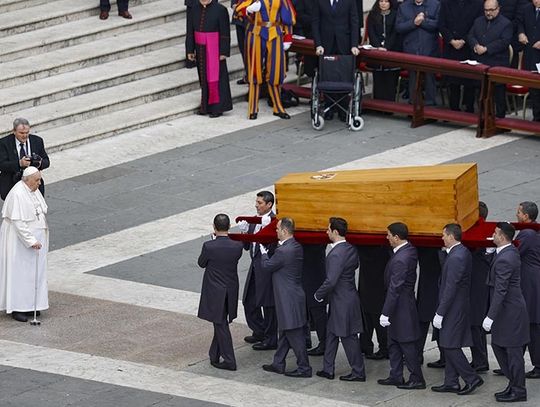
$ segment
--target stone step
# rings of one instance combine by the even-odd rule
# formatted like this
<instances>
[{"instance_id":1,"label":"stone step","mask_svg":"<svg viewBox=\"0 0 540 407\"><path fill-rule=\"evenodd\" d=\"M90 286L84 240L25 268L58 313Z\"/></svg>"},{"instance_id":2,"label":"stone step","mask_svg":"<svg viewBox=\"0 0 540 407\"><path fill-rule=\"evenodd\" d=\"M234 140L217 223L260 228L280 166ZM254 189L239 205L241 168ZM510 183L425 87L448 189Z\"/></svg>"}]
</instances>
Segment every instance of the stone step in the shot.
<instances>
[{"instance_id":1,"label":"stone step","mask_svg":"<svg viewBox=\"0 0 540 407\"><path fill-rule=\"evenodd\" d=\"M8 12L25 8L33 7L37 5L49 3L55 0L3 0L0 4L0 14L6 13Z\"/></svg>"},{"instance_id":2,"label":"stone step","mask_svg":"<svg viewBox=\"0 0 540 407\"><path fill-rule=\"evenodd\" d=\"M200 89L196 70L181 69L139 80L135 82L130 82L74 97L11 113L0 116L0 133L9 132L14 117L26 117L32 124L33 130L40 132L51 128L54 132L58 126L64 126L78 123L85 120L95 118L99 119L109 114L122 111L140 105L144 107L156 101L169 98ZM242 76L242 62L239 54L230 58L228 62L233 77Z\"/></svg>"},{"instance_id":3,"label":"stone step","mask_svg":"<svg viewBox=\"0 0 540 407\"><path fill-rule=\"evenodd\" d=\"M35 5L32 1L29 7L25 6L16 10L4 12L0 14L0 37L17 34L67 22L91 16L97 16L99 13L99 2L92 0L57 0ZM131 0L130 7L140 5L143 0ZM111 1L114 10L116 10L116 1ZM146 4L156 0L145 0Z\"/></svg>"},{"instance_id":4,"label":"stone step","mask_svg":"<svg viewBox=\"0 0 540 407\"><path fill-rule=\"evenodd\" d=\"M185 36L185 21L180 20L132 32L121 34L112 39L106 38L91 42L52 51L45 54L32 56L0 64L0 89L79 69L89 67L159 49L182 44Z\"/></svg>"},{"instance_id":5,"label":"stone step","mask_svg":"<svg viewBox=\"0 0 540 407\"><path fill-rule=\"evenodd\" d=\"M130 32L173 21L179 20L185 12L185 6L176 0L159 0L151 3L142 5L134 8L133 12L137 17L131 20L120 18L111 18L105 22L101 22L93 16L36 30L0 38L0 61L5 62L20 58L44 53L63 48L93 41L104 38L112 39L119 34Z\"/></svg>"}]
</instances>

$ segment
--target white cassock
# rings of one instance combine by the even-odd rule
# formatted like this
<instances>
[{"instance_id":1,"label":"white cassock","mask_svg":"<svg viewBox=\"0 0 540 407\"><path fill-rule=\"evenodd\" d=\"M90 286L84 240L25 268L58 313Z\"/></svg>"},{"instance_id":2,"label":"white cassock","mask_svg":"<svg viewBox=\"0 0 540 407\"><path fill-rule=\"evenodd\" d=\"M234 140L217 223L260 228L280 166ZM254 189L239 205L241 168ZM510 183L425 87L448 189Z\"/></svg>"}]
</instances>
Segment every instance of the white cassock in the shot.
<instances>
[{"instance_id":1,"label":"white cassock","mask_svg":"<svg viewBox=\"0 0 540 407\"><path fill-rule=\"evenodd\" d=\"M43 197L39 190L32 192L23 181L19 181L11 190L6 198L2 210L2 223L0 229L0 310L6 310L8 314L13 311L26 312L34 310L35 275L37 266L37 310L48 309L47 264L47 257L49 241L47 222L45 216L47 212L47 206ZM43 245L39 251L30 247L39 241Z\"/></svg>"}]
</instances>

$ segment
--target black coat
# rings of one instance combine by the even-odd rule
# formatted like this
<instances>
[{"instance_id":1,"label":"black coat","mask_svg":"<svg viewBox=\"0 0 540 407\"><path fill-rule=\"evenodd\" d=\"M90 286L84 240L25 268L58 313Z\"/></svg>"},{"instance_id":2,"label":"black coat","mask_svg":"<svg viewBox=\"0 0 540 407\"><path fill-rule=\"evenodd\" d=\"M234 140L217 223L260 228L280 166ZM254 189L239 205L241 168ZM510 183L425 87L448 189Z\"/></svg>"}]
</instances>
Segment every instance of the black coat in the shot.
<instances>
[{"instance_id":1,"label":"black coat","mask_svg":"<svg viewBox=\"0 0 540 407\"><path fill-rule=\"evenodd\" d=\"M460 244L451 249L445 260L442 268L441 281L439 292L439 304L437 310L437 314L443 316L442 328L439 331L439 345L444 348L457 348L473 346L470 320L469 316L470 308L469 302L472 264L472 258L471 254L467 248Z\"/></svg>"},{"instance_id":2,"label":"black coat","mask_svg":"<svg viewBox=\"0 0 540 407\"><path fill-rule=\"evenodd\" d=\"M459 50L454 48L450 43L451 40L467 40L467 36L475 20L479 17L483 15L483 0L465 0L462 2L455 0L442 0L440 8L439 25L440 32L444 40L443 57L445 58L459 61L473 58L470 47L466 44Z\"/></svg>"},{"instance_id":3,"label":"black coat","mask_svg":"<svg viewBox=\"0 0 540 407\"><path fill-rule=\"evenodd\" d=\"M483 64L493 66L509 66L509 48L513 35L513 27L511 21L500 14L491 21L488 28L488 20L483 16L476 19L467 37L467 42L472 51L477 44L487 47L487 51L481 55L473 54L475 59Z\"/></svg>"},{"instance_id":4,"label":"black coat","mask_svg":"<svg viewBox=\"0 0 540 407\"><path fill-rule=\"evenodd\" d=\"M235 241L226 236L219 236L214 240L208 241L203 244L202 250L198 260L198 266L205 269L203 279L198 313L198 317L202 319L217 323L222 323L224 319L232 322L237 316L237 312L239 285L237 270L237 266L243 250L243 246L242 242Z\"/></svg>"},{"instance_id":5,"label":"black coat","mask_svg":"<svg viewBox=\"0 0 540 407\"><path fill-rule=\"evenodd\" d=\"M417 247L419 267L419 271L417 293L417 307L419 320L423 322L431 322L435 314L438 303L438 293L441 270L441 265L440 256L443 254L440 249L427 247Z\"/></svg>"},{"instance_id":6,"label":"black coat","mask_svg":"<svg viewBox=\"0 0 540 407\"><path fill-rule=\"evenodd\" d=\"M302 244L303 252L303 258L302 281L303 287L306 297L307 305L308 309L314 307L318 307L326 304L326 302L318 303L313 296L314 294L324 281L326 277L326 270L325 266L326 258L326 244Z\"/></svg>"},{"instance_id":7,"label":"black coat","mask_svg":"<svg viewBox=\"0 0 540 407\"><path fill-rule=\"evenodd\" d=\"M261 258L262 271L272 277L272 281L273 287L278 328L279 331L295 329L305 326L307 322L306 303L305 294L302 287L302 270L303 256L302 247L294 238L290 238L281 245L276 248L273 256L269 259L268 254L263 254Z\"/></svg>"},{"instance_id":8,"label":"black coat","mask_svg":"<svg viewBox=\"0 0 540 407\"><path fill-rule=\"evenodd\" d=\"M300 35L304 36L307 38L312 38L312 18L313 0L297 0L295 4L296 16L296 23L293 29L294 33Z\"/></svg>"},{"instance_id":9,"label":"black coat","mask_svg":"<svg viewBox=\"0 0 540 407\"><path fill-rule=\"evenodd\" d=\"M402 36L403 44L403 51L410 54L429 56L439 56L439 46L438 42L439 32L439 10L440 6L438 0L425 0L421 6L417 6L413 0L405 0L399 7L396 22L396 30ZM424 12L426 17L423 23L419 26L414 25L414 19L419 12Z\"/></svg>"},{"instance_id":10,"label":"black coat","mask_svg":"<svg viewBox=\"0 0 540 407\"><path fill-rule=\"evenodd\" d=\"M390 51L401 51L401 42L400 37L395 28L395 23L397 15L397 10L393 9L388 15L384 16L380 13L371 12L368 16L367 23L367 27L369 42L373 47L383 47Z\"/></svg>"},{"instance_id":11,"label":"black coat","mask_svg":"<svg viewBox=\"0 0 540 407\"><path fill-rule=\"evenodd\" d=\"M329 309L327 329L335 335L341 337L345 337L362 332L362 317L359 298L355 282L355 272L359 264L358 253L354 246L347 242L339 244L330 250L326 258L326 279L314 295L319 299L327 299L329 303Z\"/></svg>"},{"instance_id":12,"label":"black coat","mask_svg":"<svg viewBox=\"0 0 540 407\"><path fill-rule=\"evenodd\" d=\"M536 11L534 5L531 3L521 9L517 21L517 32L525 34L528 38L528 44L524 47L523 64L523 68L527 70L536 70L536 63L540 63L540 50L533 48L532 46L535 42L540 41L540 21L536 22Z\"/></svg>"},{"instance_id":13,"label":"black coat","mask_svg":"<svg viewBox=\"0 0 540 407\"><path fill-rule=\"evenodd\" d=\"M472 253L472 270L471 279L470 302L471 309L470 312L470 318L471 326L481 326L489 308L489 288L486 283L490 271L490 267L493 256L493 254L487 253L485 248L477 248Z\"/></svg>"},{"instance_id":14,"label":"black coat","mask_svg":"<svg viewBox=\"0 0 540 407\"><path fill-rule=\"evenodd\" d=\"M417 340L420 336L419 320L415 302L414 290L416 281L417 251L410 243L408 243L399 249L390 259L387 264L385 271L385 278L386 294L382 314L388 316L391 324L388 328L388 336L398 342L412 342Z\"/></svg>"},{"instance_id":15,"label":"black coat","mask_svg":"<svg viewBox=\"0 0 540 407\"><path fill-rule=\"evenodd\" d=\"M347 55L351 53L351 48L359 45L359 18L357 10L356 0L339 0L333 11L329 0L314 0L313 7L312 30L315 46L323 46L326 55L336 54L343 55Z\"/></svg>"},{"instance_id":16,"label":"black coat","mask_svg":"<svg viewBox=\"0 0 540 407\"><path fill-rule=\"evenodd\" d=\"M506 247L494 256L487 283L490 288L490 297L491 301L487 316L494 321L491 328L492 338L492 342L502 347L520 347L530 342L529 321L525 301L522 293L520 281L520 256L516 247L511 245Z\"/></svg>"},{"instance_id":17,"label":"black coat","mask_svg":"<svg viewBox=\"0 0 540 407\"><path fill-rule=\"evenodd\" d=\"M362 310L366 313L380 315L384 302L385 290L384 275L385 269L391 253L389 246L357 246L360 263L358 288Z\"/></svg>"},{"instance_id":18,"label":"black coat","mask_svg":"<svg viewBox=\"0 0 540 407\"><path fill-rule=\"evenodd\" d=\"M19 166L19 156L17 152L16 141L14 133L0 139L0 197L4 200L11 189L20 178L14 179L15 175L22 172L23 169ZM50 161L44 147L44 143L42 138L36 135L30 134L29 139L30 151L27 151L27 155L31 153L39 155L42 159L40 170L44 170L50 166ZM44 195L44 180L42 179L39 189Z\"/></svg>"},{"instance_id":19,"label":"black coat","mask_svg":"<svg viewBox=\"0 0 540 407\"><path fill-rule=\"evenodd\" d=\"M521 260L521 286L523 294L527 307L530 323L540 324L540 234L532 229L525 229L520 231L516 238L519 242L518 248Z\"/></svg>"}]
</instances>

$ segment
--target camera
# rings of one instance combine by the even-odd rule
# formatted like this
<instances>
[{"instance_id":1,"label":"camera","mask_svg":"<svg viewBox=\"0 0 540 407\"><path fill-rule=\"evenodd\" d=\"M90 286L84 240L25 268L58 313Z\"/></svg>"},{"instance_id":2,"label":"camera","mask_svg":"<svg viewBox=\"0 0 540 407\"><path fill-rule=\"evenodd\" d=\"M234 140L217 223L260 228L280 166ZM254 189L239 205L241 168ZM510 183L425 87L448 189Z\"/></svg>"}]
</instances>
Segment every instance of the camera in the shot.
<instances>
[{"instance_id":1,"label":"camera","mask_svg":"<svg viewBox=\"0 0 540 407\"><path fill-rule=\"evenodd\" d=\"M32 166L38 168L41 166L42 158L42 157L35 153L32 153L30 157L31 163L30 161L30 166Z\"/></svg>"}]
</instances>

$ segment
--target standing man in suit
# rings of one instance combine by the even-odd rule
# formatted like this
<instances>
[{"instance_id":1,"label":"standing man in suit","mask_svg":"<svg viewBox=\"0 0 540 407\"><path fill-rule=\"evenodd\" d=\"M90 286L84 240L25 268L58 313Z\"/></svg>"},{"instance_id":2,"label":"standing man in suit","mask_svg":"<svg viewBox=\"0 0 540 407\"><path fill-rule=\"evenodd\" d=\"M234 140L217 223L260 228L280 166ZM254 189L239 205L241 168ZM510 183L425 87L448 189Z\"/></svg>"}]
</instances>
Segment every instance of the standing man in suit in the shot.
<instances>
[{"instance_id":1,"label":"standing man in suit","mask_svg":"<svg viewBox=\"0 0 540 407\"><path fill-rule=\"evenodd\" d=\"M518 40L524 47L523 62L523 68L529 71L537 70L536 64L540 62L540 0L532 0L532 2L523 7L518 16L517 23ZM540 121L540 89L536 88L530 88L529 91L532 103L533 117L533 121Z\"/></svg>"},{"instance_id":2,"label":"standing man in suit","mask_svg":"<svg viewBox=\"0 0 540 407\"><path fill-rule=\"evenodd\" d=\"M118 11L118 15L126 19L132 19L132 16L128 10L129 0L117 0ZM110 0L100 0L100 13L99 17L102 21L108 19L110 10L111 9Z\"/></svg>"},{"instance_id":3,"label":"standing man in suit","mask_svg":"<svg viewBox=\"0 0 540 407\"><path fill-rule=\"evenodd\" d=\"M352 370L350 374L338 377L343 381L355 381L364 382L366 377L363 357L358 334L362 332L362 317L359 298L355 283L355 272L359 264L357 249L345 240L348 226L345 219L333 217L329 219L329 225L326 232L331 242L331 249L326 258L326 279L314 295L315 300L321 302L326 298L329 303L329 313L327 331L327 342L324 357L323 370L316 372L317 376L334 380L335 360L340 339Z\"/></svg>"},{"instance_id":4,"label":"standing man in suit","mask_svg":"<svg viewBox=\"0 0 540 407\"><path fill-rule=\"evenodd\" d=\"M470 307L469 300L472 264L472 256L468 249L461 244L462 231L458 224L448 224L443 228L442 237L447 255L443 266L439 294L439 303L432 325L439 330L439 343L444 353L446 362L444 384L430 388L436 392L447 392L465 395L472 393L475 389L483 384L482 380L469 364L461 348L472 345L472 337L470 328L469 315ZM461 389L459 381L460 375L466 385Z\"/></svg>"},{"instance_id":5,"label":"standing man in suit","mask_svg":"<svg viewBox=\"0 0 540 407\"><path fill-rule=\"evenodd\" d=\"M211 365L219 369L236 370L236 363L229 325L237 316L237 312L239 285L237 271L237 266L243 250L243 243L228 238L228 231L230 227L229 217L225 214L217 214L213 220L214 234L213 239L204 243L198 261L199 267L205 268L198 313L199 318L212 322L214 327L214 334L209 352L210 361ZM219 361L221 356L224 361Z\"/></svg>"},{"instance_id":6,"label":"standing man in suit","mask_svg":"<svg viewBox=\"0 0 540 407\"><path fill-rule=\"evenodd\" d=\"M271 259L268 255L268 250L263 246L259 244L262 255L261 261L262 271L270 275L272 279L274 294L276 301L276 310L279 333L278 346L271 364L262 365L265 371L277 373L292 377L312 377L312 369L309 363L305 341L304 328L307 322L306 313L306 300L302 285L302 272L303 256L302 247L294 238L294 221L290 218L283 218L277 224L276 230L279 241L279 245ZM290 371L285 371L287 353L292 348L297 360L297 369Z\"/></svg>"},{"instance_id":7,"label":"standing man in suit","mask_svg":"<svg viewBox=\"0 0 540 407\"><path fill-rule=\"evenodd\" d=\"M511 244L516 230L509 222L498 222L493 235L493 241L497 248L487 283L490 288L491 304L483 323L484 330L492 333L491 344L498 362L504 374L510 382L503 391L495 393L496 400L500 402L514 402L527 400L527 393L525 385L524 354L523 356L524 346L530 341L529 323L527 309L520 285L520 273L521 263L518 249Z\"/></svg>"},{"instance_id":8,"label":"standing man in suit","mask_svg":"<svg viewBox=\"0 0 540 407\"><path fill-rule=\"evenodd\" d=\"M500 15L500 8L497 0L486 0L484 3L484 16L478 17L475 21L467 37L467 43L472 50L475 57L480 63L491 66L500 66L507 67L510 65L509 56L509 46L511 42L513 34L513 29L512 22L502 15ZM506 111L506 93L504 84L496 84L494 91L494 99L496 116L499 118L505 117Z\"/></svg>"},{"instance_id":9,"label":"standing man in suit","mask_svg":"<svg viewBox=\"0 0 540 407\"><path fill-rule=\"evenodd\" d=\"M530 340L528 347L531 362L534 368L525 374L527 379L536 379L540 378L540 272L540 234L534 230L530 229L524 229L518 232L517 239L520 242L518 248L521 260L521 286L529 317L530 327ZM517 211L517 221L523 223L535 223L538 215L538 207L534 202L526 201L519 204Z\"/></svg>"},{"instance_id":10,"label":"standing man in suit","mask_svg":"<svg viewBox=\"0 0 540 407\"><path fill-rule=\"evenodd\" d=\"M256 243L244 243L244 249L250 251L251 262L245 284L243 295L243 303L247 324L252 331L252 335L244 337L245 341L253 344L253 350L272 350L277 348L277 324L271 274L262 272L260 245ZM263 227L269 224L271 220L275 215L273 211L274 195L269 191L259 191L256 196L255 207L257 214L261 219L261 224L248 224L244 221L239 224L240 228L243 232L252 234L256 233ZM272 243L268 248L269 256L272 256L276 246Z\"/></svg>"},{"instance_id":11,"label":"standing man in suit","mask_svg":"<svg viewBox=\"0 0 540 407\"><path fill-rule=\"evenodd\" d=\"M45 150L43 140L41 137L30 133L30 126L29 121L23 118L16 118L13 123L13 132L0 140L0 197L4 200L11 189L21 178L23 170L32 165L41 171L50 166L49 158ZM39 189L44 196L44 183L42 179Z\"/></svg>"},{"instance_id":12,"label":"standing man in suit","mask_svg":"<svg viewBox=\"0 0 540 407\"><path fill-rule=\"evenodd\" d=\"M392 385L402 389L425 389L426 385L419 362L417 342L420 335L418 316L415 302L414 289L416 281L417 251L408 241L408 227L403 223L397 222L389 225L387 229L387 238L394 252L386 266L385 273L386 296L380 319L380 325L388 328L388 349L390 361L390 375L385 379L380 379L376 382L382 385ZM410 372L410 379L404 383L403 372L403 360Z\"/></svg>"}]
</instances>

